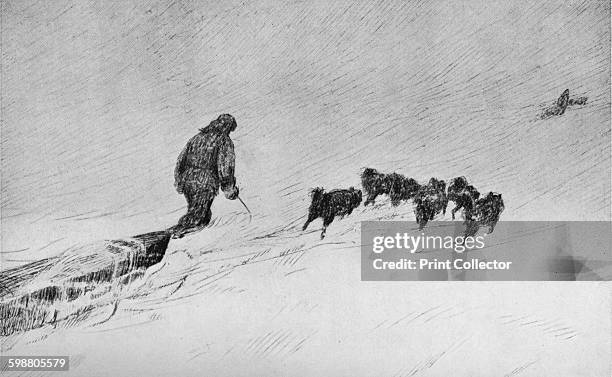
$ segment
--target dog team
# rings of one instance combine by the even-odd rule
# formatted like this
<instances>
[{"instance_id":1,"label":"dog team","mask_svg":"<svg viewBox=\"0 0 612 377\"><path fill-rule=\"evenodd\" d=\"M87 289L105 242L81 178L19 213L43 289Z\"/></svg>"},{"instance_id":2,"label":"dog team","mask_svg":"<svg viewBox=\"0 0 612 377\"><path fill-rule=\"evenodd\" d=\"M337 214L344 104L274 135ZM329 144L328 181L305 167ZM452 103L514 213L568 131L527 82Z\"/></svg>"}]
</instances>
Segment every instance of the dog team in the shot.
<instances>
[{"instance_id":1,"label":"dog team","mask_svg":"<svg viewBox=\"0 0 612 377\"><path fill-rule=\"evenodd\" d=\"M385 174L371 168L366 168L361 175L361 183L367 197L363 205L373 204L379 195L387 195L390 199L392 205L397 207L401 202L413 200L417 222L420 230L439 213L445 214L449 201L453 201L455 205L451 212L454 221L456 212L462 209L466 222L489 226L489 233L492 233L505 207L500 193L490 192L483 198L474 186L470 185L465 177L456 177L451 180L447 191L446 182L432 177L426 185L422 185L412 178L407 178L397 173ZM314 188L311 193L312 199L307 220L303 227L304 231L312 221L318 218L323 218L323 227L321 235L322 240L325 236L327 228L337 216L343 217L351 214L362 202L362 191L352 187L348 189L338 189L327 192L322 188Z\"/></svg>"}]
</instances>

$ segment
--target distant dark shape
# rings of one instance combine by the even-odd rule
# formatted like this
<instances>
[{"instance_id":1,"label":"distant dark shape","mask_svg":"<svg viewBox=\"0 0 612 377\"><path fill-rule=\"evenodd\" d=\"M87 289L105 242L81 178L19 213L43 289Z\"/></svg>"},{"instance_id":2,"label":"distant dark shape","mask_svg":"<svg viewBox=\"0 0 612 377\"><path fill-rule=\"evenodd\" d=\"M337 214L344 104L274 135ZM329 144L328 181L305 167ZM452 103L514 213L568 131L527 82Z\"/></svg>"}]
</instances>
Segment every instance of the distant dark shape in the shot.
<instances>
[{"instance_id":1,"label":"distant dark shape","mask_svg":"<svg viewBox=\"0 0 612 377\"><path fill-rule=\"evenodd\" d=\"M439 180L432 177L427 185L421 187L414 199L416 216L416 220L419 225L419 229L423 229L429 221L433 220L435 216L441 213L445 214L448 203L448 198L446 194L446 184L444 180Z\"/></svg>"},{"instance_id":2,"label":"distant dark shape","mask_svg":"<svg viewBox=\"0 0 612 377\"><path fill-rule=\"evenodd\" d=\"M479 198L480 194L474 186L468 184L467 179L463 176L452 179L448 187L448 200L454 202L455 206L451 212L453 221L455 218L455 213L462 208L464 209L464 216L466 220L470 220L472 217L472 213L476 206L476 202Z\"/></svg>"},{"instance_id":3,"label":"distant dark shape","mask_svg":"<svg viewBox=\"0 0 612 377\"><path fill-rule=\"evenodd\" d=\"M412 178L407 178L400 174L396 173L386 174L380 173L376 170L371 168L366 168L361 176L362 186L367 195L367 199L363 205L373 204L378 195L386 194L390 197L392 205L397 206L403 201L412 199L417 193L420 187L419 183Z\"/></svg>"},{"instance_id":4,"label":"distant dark shape","mask_svg":"<svg viewBox=\"0 0 612 377\"><path fill-rule=\"evenodd\" d=\"M569 106L580 105L586 105L588 98L586 97L577 97L579 98L571 99L569 100L568 104Z\"/></svg>"},{"instance_id":5,"label":"distant dark shape","mask_svg":"<svg viewBox=\"0 0 612 377\"><path fill-rule=\"evenodd\" d=\"M559 116L564 114L568 106L581 105L585 105L587 102L587 97L570 98L569 93L569 89L565 89L554 105L550 107L545 109L541 117L543 119L549 118L553 116Z\"/></svg>"},{"instance_id":6,"label":"distant dark shape","mask_svg":"<svg viewBox=\"0 0 612 377\"><path fill-rule=\"evenodd\" d=\"M323 188L316 188L311 191L312 202L309 208L308 218L302 229L306 230L309 224L317 218L323 218L323 227L321 235L321 239L325 238L326 229L333 221L336 216L341 216L341 218L352 213L353 210L359 206L362 200L362 191L351 187L347 190L345 189L333 190L329 192L325 192Z\"/></svg>"},{"instance_id":7,"label":"distant dark shape","mask_svg":"<svg viewBox=\"0 0 612 377\"><path fill-rule=\"evenodd\" d=\"M178 193L184 194L188 204L187 213L180 218L177 225L173 228L173 238L181 238L187 233L200 230L210 223L212 215L210 208L220 188L224 191L226 198L233 200L237 198L239 193L234 175L235 165L234 146L229 134L236 129L237 124L233 116L226 114L222 114L196 135L190 139L178 158L175 170L175 186Z\"/></svg>"},{"instance_id":8,"label":"distant dark shape","mask_svg":"<svg viewBox=\"0 0 612 377\"><path fill-rule=\"evenodd\" d=\"M566 89L561 95L558 99L556 105L560 112L558 115L562 115L565 111L569 103L569 89Z\"/></svg>"}]
</instances>

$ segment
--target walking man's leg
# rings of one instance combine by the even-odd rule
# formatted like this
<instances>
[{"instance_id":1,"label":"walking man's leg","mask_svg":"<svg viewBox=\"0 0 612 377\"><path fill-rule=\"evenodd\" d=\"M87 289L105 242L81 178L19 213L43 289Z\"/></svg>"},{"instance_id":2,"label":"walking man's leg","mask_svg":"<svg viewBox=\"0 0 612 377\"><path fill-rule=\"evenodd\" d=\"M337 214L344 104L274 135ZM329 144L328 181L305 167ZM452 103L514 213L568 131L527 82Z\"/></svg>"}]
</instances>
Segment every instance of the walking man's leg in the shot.
<instances>
[{"instance_id":1,"label":"walking man's leg","mask_svg":"<svg viewBox=\"0 0 612 377\"><path fill-rule=\"evenodd\" d=\"M180 218L176 227L178 230L189 227L193 225L194 213L194 207L195 201L194 194L189 188L185 188L184 195L188 204L187 213Z\"/></svg>"},{"instance_id":2,"label":"walking man's leg","mask_svg":"<svg viewBox=\"0 0 612 377\"><path fill-rule=\"evenodd\" d=\"M215 197L214 193L207 191L203 191L185 190L185 194L188 204L188 210L186 214L180 218L178 224L175 228L174 233L174 238L181 238L187 233L198 231L210 223L212 217L212 213L210 208Z\"/></svg>"},{"instance_id":3,"label":"walking man's leg","mask_svg":"<svg viewBox=\"0 0 612 377\"><path fill-rule=\"evenodd\" d=\"M194 206L196 206L195 212L197 217L196 224L197 227L203 227L207 226L210 222L212 217L212 213L211 208L214 198L214 194L209 192L203 192Z\"/></svg>"}]
</instances>

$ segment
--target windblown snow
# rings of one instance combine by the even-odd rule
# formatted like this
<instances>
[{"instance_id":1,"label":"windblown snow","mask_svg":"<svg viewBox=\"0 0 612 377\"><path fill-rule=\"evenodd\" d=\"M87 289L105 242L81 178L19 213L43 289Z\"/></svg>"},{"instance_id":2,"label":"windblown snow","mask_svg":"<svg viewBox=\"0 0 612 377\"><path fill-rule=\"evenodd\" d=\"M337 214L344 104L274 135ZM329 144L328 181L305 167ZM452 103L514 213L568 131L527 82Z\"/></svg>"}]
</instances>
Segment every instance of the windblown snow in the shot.
<instances>
[{"instance_id":1,"label":"windblown snow","mask_svg":"<svg viewBox=\"0 0 612 377\"><path fill-rule=\"evenodd\" d=\"M31 284L43 284L108 257L100 240L119 240L172 226L185 210L184 198L173 190L173 169L179 151L193 134L221 113L231 113L239 123L234 138L239 192L253 213L252 219L237 202L216 198L211 227L180 240L171 240L163 261L126 279L101 283L85 298L61 303L64 321L3 338L2 353L71 355L71 375L391 375L524 376L605 375L610 363L610 296L608 283L585 284L461 282L361 282L360 277L360 222L366 220L415 220L411 203L394 207L384 198L330 225L325 240L319 240L320 219L302 233L312 187L338 188L359 187L359 173L366 167L403 174L425 184L431 176L447 180L463 174L482 192L502 192L506 207L501 220L610 220L610 6L603 1L316 2L161 1L120 2L11 0L2 2L2 224L2 270L58 255L62 263ZM585 105L569 107L563 115L542 119L541 115L567 88L574 97L589 97Z\"/></svg>"}]
</instances>

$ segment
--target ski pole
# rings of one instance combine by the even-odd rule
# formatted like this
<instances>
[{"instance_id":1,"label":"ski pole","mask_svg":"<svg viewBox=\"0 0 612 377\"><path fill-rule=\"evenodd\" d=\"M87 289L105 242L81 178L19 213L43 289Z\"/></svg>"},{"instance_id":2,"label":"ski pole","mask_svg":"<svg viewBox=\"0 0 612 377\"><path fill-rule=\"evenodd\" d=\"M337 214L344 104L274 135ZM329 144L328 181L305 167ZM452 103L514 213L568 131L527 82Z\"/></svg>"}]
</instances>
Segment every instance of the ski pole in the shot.
<instances>
[{"instance_id":1,"label":"ski pole","mask_svg":"<svg viewBox=\"0 0 612 377\"><path fill-rule=\"evenodd\" d=\"M244 207L249 214L251 214L251 212L242 199L238 196L237 197Z\"/></svg>"},{"instance_id":2,"label":"ski pole","mask_svg":"<svg viewBox=\"0 0 612 377\"><path fill-rule=\"evenodd\" d=\"M249 224L252 220L252 216L251 212L242 199L238 196L237 197L238 199L244 207L248 213L249 215Z\"/></svg>"}]
</instances>

